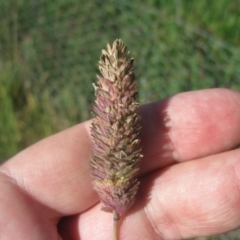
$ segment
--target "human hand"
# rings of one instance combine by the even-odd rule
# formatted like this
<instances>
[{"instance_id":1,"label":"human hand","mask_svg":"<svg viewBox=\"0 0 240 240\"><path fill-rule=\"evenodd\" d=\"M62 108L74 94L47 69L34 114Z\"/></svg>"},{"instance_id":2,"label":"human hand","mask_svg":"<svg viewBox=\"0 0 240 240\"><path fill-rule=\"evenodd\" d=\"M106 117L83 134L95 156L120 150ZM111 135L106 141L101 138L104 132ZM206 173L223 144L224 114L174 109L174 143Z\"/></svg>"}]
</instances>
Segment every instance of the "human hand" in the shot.
<instances>
[{"instance_id":1,"label":"human hand","mask_svg":"<svg viewBox=\"0 0 240 240\"><path fill-rule=\"evenodd\" d=\"M224 89L212 89L179 94L163 101L150 104L141 107L142 123L142 141L144 157L141 164L140 186L135 203L128 213L120 222L120 239L131 240L179 239L221 233L240 227L240 149L233 149L240 144L240 93ZM43 140L23 151L1 165L0 170L0 239L49 240L69 239L74 240L103 240L112 239L112 214L101 211L97 195L92 188L89 170L89 162L91 155L91 142L89 132L90 120Z\"/></svg>"}]
</instances>

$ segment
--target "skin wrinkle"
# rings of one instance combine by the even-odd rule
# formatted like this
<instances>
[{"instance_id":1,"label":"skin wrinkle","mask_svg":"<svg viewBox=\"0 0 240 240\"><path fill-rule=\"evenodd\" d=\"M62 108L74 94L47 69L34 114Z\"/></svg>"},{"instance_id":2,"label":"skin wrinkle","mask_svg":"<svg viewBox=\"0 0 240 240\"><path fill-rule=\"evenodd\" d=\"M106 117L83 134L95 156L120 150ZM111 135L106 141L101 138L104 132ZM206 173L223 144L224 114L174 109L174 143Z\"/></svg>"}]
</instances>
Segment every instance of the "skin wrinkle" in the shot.
<instances>
[{"instance_id":1,"label":"skin wrinkle","mask_svg":"<svg viewBox=\"0 0 240 240\"><path fill-rule=\"evenodd\" d=\"M185 227L189 228L197 228L200 234L201 234L201 229L207 229L207 228L211 231L213 231L217 229L217 228L213 226L218 223L218 219L220 219L225 215L227 220L228 213L227 208L228 203L229 204L226 199L223 199L219 201L223 203L218 205L221 205L217 207L216 206L215 213L210 217L212 218L204 218L201 216L195 216L194 220L191 225L189 222L188 226ZM224 226L228 227L228 224L227 222L223 222L222 224L223 228ZM203 211L202 215L206 215L208 214L208 210L207 209L205 214ZM231 221L229 217L229 223L232 223L232 219ZM229 225L230 227L231 225L231 224Z\"/></svg>"},{"instance_id":2,"label":"skin wrinkle","mask_svg":"<svg viewBox=\"0 0 240 240\"><path fill-rule=\"evenodd\" d=\"M76 172L76 164L72 165L66 164L68 163L68 159L63 159L59 162L62 163L56 168L55 169L56 164L55 160L57 155L61 158L61 153L59 156L59 149L58 147L56 152L56 148L50 146L46 146L45 141L41 141L35 145L29 148L36 148L36 146L41 145L45 150L46 154L43 155L46 156L46 160L45 160L47 168L44 167L44 164L40 155L42 155L42 151L36 156L35 152L33 150L34 155L33 157L32 154L25 154L25 151L21 152L13 158L21 157L21 160L25 159L30 159L34 157L39 159L40 160L41 158L41 164L36 165L41 167L40 168L40 173L41 173L45 174L41 176L35 174L36 168L33 170L31 165L25 165L24 168L17 172L17 175L15 172L10 174L16 179L26 179L27 183L25 184L18 184L21 188L28 192L33 198L36 198L36 195L40 188L41 189L46 191L42 194L40 194L45 196L48 192L49 190L47 186L41 187L41 182L34 180L40 179L44 182L42 183L45 184L46 179L50 179L48 181L52 182L52 184L55 183L56 187L50 186L54 189L59 193L58 189L59 189L57 186L59 181L63 181L64 180L60 180L57 176L62 175L62 171L66 172L66 171L72 169ZM54 192L51 191L51 195L48 196L48 200L44 200L45 202L48 201L48 206L49 204L49 200L57 201L56 200L56 199L61 200L62 204L64 204L64 202L60 199L64 199L61 197L55 196ZM50 137L55 145L58 146L60 141L60 145L64 142L68 145L71 143L67 142L63 138L61 141L57 140L55 136L59 135L57 134L55 135ZM51 163L53 162L48 160L51 151L54 151L54 166ZM88 168L88 165L84 164L84 161L80 161L76 159L79 167L81 166L84 166L84 168ZM59 174L55 174L54 176L47 174L50 170L54 170L55 172L58 168ZM68 179L72 179L71 174L69 171L69 174L64 174L65 177L67 177L66 180ZM83 168L81 167L81 169L82 174L76 175L82 178L84 178L84 171L82 171ZM75 205L71 204L68 204L68 208L71 208ZM85 186L87 184L81 181L77 181L79 182L83 185ZM46 203L42 202L40 196L38 200L38 201L44 204ZM72 194L66 194L63 196L69 196L69 197L74 194ZM66 152L64 149L68 149L65 145L65 148L60 148ZM61 185L62 191L63 192L67 192L63 189L63 185L62 187ZM35 185L31 185L33 181L35 181ZM65 180L64 186L67 187L66 181ZM88 175L90 180L90 177L86 170L87 177ZM88 192L91 189L93 188L88 188ZM94 191L91 192L96 196ZM75 178L73 182L77 182ZM76 207L77 206L77 202L75 202ZM36 186L36 182L38 186L37 188ZM70 201L65 201L66 203ZM84 141L86 142L86 138ZM77 148L77 145L73 145L76 146ZM28 185L28 187L25 186ZM25 174L28 173L27 175Z\"/></svg>"},{"instance_id":3,"label":"skin wrinkle","mask_svg":"<svg viewBox=\"0 0 240 240\"><path fill-rule=\"evenodd\" d=\"M35 168L34 171L28 171L29 176L28 174L27 176L25 172L18 171L18 173L19 175L14 174L11 170L11 168L2 168L2 172L4 172L7 176L11 177L14 182L15 182L16 186L23 190L25 192L29 195L33 195L33 188L29 184L27 180L29 178L31 179L34 175L34 177L38 176L39 179L45 180L41 173L43 172L38 169L40 168ZM26 156L26 160L24 161L31 161L29 160L33 157L38 157L42 159L43 160L45 159L46 153L44 153L40 152L40 155L36 156ZM14 157L15 158L17 158L20 154L20 158L22 156L22 152L19 153L19 154ZM23 157L25 155L23 151ZM43 161L42 161L43 163L45 162ZM22 174L19 174L20 173ZM34 197L33 198L34 200Z\"/></svg>"},{"instance_id":4,"label":"skin wrinkle","mask_svg":"<svg viewBox=\"0 0 240 240\"><path fill-rule=\"evenodd\" d=\"M237 162L238 163L234 165L233 168L233 172L235 177L233 183L232 187L233 186L236 187L239 199L240 197L240 156Z\"/></svg>"},{"instance_id":5,"label":"skin wrinkle","mask_svg":"<svg viewBox=\"0 0 240 240\"><path fill-rule=\"evenodd\" d=\"M214 195L216 200L218 200L218 204L215 204L219 207L213 206L207 206L206 213L201 213L201 215L209 217L202 223L206 222L207 224L208 222L208 226L211 226L211 223L222 218L223 218L224 210L229 209L228 207L232 206L236 204L238 205L239 203L239 197L234 194L230 194L234 191L235 192L236 191L232 188L232 184L234 177L234 175L230 175L227 173L231 172L232 166L233 163L229 165L228 164L229 161L225 160L226 161L224 173L222 171L218 173L215 171L212 171L216 174L212 177L214 178L216 187L214 189L214 185L212 185L212 189L214 190ZM208 216L208 215L208 211L209 212L215 213L211 215ZM222 222L222 228L226 222ZM219 169L220 171L221 167L219 164ZM209 192L213 193L212 191ZM210 190L209 188L208 191ZM233 198L231 197L234 196ZM235 212L234 215L235 217ZM213 226L212 229L214 228Z\"/></svg>"},{"instance_id":6,"label":"skin wrinkle","mask_svg":"<svg viewBox=\"0 0 240 240\"><path fill-rule=\"evenodd\" d=\"M153 230L157 235L158 237L159 235L159 239L164 239L162 232L160 231L158 226L155 223L152 218L150 213L149 212L153 211L151 204L150 206L145 207L144 209L146 217L147 218L149 222L151 227Z\"/></svg>"},{"instance_id":7,"label":"skin wrinkle","mask_svg":"<svg viewBox=\"0 0 240 240\"><path fill-rule=\"evenodd\" d=\"M200 225L200 230L204 224L204 227L206 223L210 223L211 221L211 219L207 218L203 218L203 216L208 216L209 209L213 210L211 211L216 211L210 206L206 206L206 208L199 208L198 204L197 206L196 204L196 209L199 210L195 213L198 213L191 219L193 220L188 219L187 221L187 225L189 225L192 227L196 226L199 232L199 227ZM210 192L214 191L215 193L215 195L218 191L218 189L215 189L214 187L211 189L208 188L208 192ZM206 184L203 179L203 185L201 182L202 187L201 187L203 192L207 191L204 189L205 187L204 185ZM195 198L191 199L189 199L188 203L185 204L190 204L190 202L195 200ZM199 191L197 191L196 194L197 197L199 195ZM200 185L199 184L195 187L199 189L200 189L199 187ZM182 219L181 224L184 224L184 219ZM191 216L191 212L193 209L187 214L190 214ZM206 189L207 188L209 184L207 183ZM188 215L185 217L188 218ZM214 194L213 192L212 194ZM203 177L204 179L204 176ZM194 196L194 193L193 194Z\"/></svg>"},{"instance_id":8,"label":"skin wrinkle","mask_svg":"<svg viewBox=\"0 0 240 240\"><path fill-rule=\"evenodd\" d=\"M233 205L238 204L240 200L239 197L231 199L231 195L228 194L234 191L234 189L231 189L232 185L232 178L234 178L234 176L229 176L231 177L227 179L227 181L223 178L221 176L221 171L217 176L213 175L214 178L216 183L217 188L213 187L213 190L215 190L215 195L218 194L215 197L216 201L218 199L215 209L212 208L208 206L207 207L204 211L205 212L195 212L199 214L194 217L193 221L189 222L189 216L184 220L180 222L184 223L178 233L173 234L174 230L170 228L170 233L174 235L167 235L166 228L165 226L159 225L160 232L164 229L164 234L165 239L172 239L171 236L178 236L180 237L176 239L179 239L183 236L177 235L185 229L190 230L191 226L194 227L194 226L198 227L194 229L195 233L197 233L201 236L201 229L204 229L204 225L205 227L205 233L207 228L208 228L209 234L213 234L216 233L217 225L215 228L214 225L216 224L220 225L219 224L219 217L214 224L215 220L214 216L218 216L222 219L222 215L218 206L225 207L225 209ZM203 177L204 179L205 173L207 173L206 178L210 178L207 176L212 175L211 171L215 172L215 168L219 169L220 171L221 167L221 164L217 161L215 162L217 163L212 162L214 163L209 162L210 166L210 172L206 169L202 169ZM159 205L162 206L160 205L158 200L158 203L156 203L155 211L150 208L149 209L148 213L149 211L148 217L150 213L150 222L155 222L156 224L158 223L158 219L154 218L151 220L151 214L156 217L156 212L163 212L163 211L160 207L160 211L159 209ZM159 179L156 184L158 184L155 186L159 188L159 183L163 182L166 184L167 181L169 186L171 185L168 181L168 179L166 182L166 176L163 176L161 180ZM224 176L225 175L229 172L231 172L232 165L231 164L235 164L230 162L230 165L225 164L227 166L224 172ZM186 176L182 174L181 173L179 181L182 182L183 178L186 178L186 181L189 177L189 173L187 172L186 171ZM214 212L210 219L206 218L203 218L203 216L207 216L209 212ZM178 222L176 218L174 219L169 218L171 222L177 224L173 227L176 227ZM165 203L168 203L168 196L161 196ZM211 194L213 194L212 190L207 187L208 188L203 191L207 192L211 192ZM227 222L222 222L222 224L221 225L226 227L226 229L230 228L230 226L225 226ZM235 213L231 212L232 216L238 220L239 216L237 218ZM164 218L167 214L166 213L166 209L171 210L165 207L168 207L166 206L161 208L165 209ZM221 192L222 191L223 191L222 187L223 188L227 190L223 196ZM192 177L194 177L195 173L191 171L190 174L191 172ZM200 188L196 194L197 194L198 196L201 191ZM163 217L158 215L158 218L159 216L162 222L163 218ZM208 162L207 158L203 161L206 163ZM183 199L179 199L181 204L182 204ZM163 189L162 193L167 192L165 191L167 190ZM205 186L207 182L204 180L205 184L201 186ZM178 182L178 178L173 181ZM175 192L177 193L175 194L179 196L179 192ZM178 189L176 185L175 187L176 191ZM229 218L233 219L230 214ZM170 212L174 212L173 208ZM199 228L199 227L202 223L202 227ZM156 200L157 198L151 197ZM187 204L191 204L190 201L189 203L185 203ZM159 190L158 188L159 192L161 192L160 188ZM153 206L150 204L149 202L149 206ZM222 197L219 199L220 195ZM216 155L216 160L217 160L217 156ZM186 162L187 165L189 163L187 162ZM191 164L194 164L192 163L188 162ZM222 179L222 181L218 180ZM189 200L191 201L191 197ZM188 236L184 236L182 237L186 237ZM194 210L195 208L191 209ZM197 185L196 188L198 188ZM219 188L220 192L218 190ZM221 212L224 213L224 211ZM161 183L160 186L161 188ZM187 224L186 226L184 225Z\"/></svg>"},{"instance_id":9,"label":"skin wrinkle","mask_svg":"<svg viewBox=\"0 0 240 240\"><path fill-rule=\"evenodd\" d=\"M41 217L43 219L47 217L45 206L41 206L28 195L20 188L17 186L15 181L4 172L0 171L2 176L0 176L2 185L1 191L2 195L0 196L7 198L13 198L18 199L21 204L21 208L11 204L9 201L4 201L4 199L1 199L1 203L5 203L2 213L3 215L6 210L7 214L4 220L4 224L0 224L0 228L4 227L4 232L14 232L14 237L10 239L19 239L18 236L23 234L23 229L18 227L22 224L20 222L12 221L8 217L14 214L16 218L21 219L21 222L29 222L28 216L27 218L24 213L29 211L29 206L35 206L34 210L31 214L32 218L31 224L28 228L24 228L24 236L27 237L32 236L32 232L39 232L39 237L45 235L39 231L40 225L37 218ZM49 219L48 223L45 220L45 225L50 229L57 223L55 218L54 220ZM51 240L52 239L57 239L57 232L53 233ZM10 187L4 188L4 183ZM22 199L26 200L23 202L20 200ZM12 189L16 189L13 193ZM0 230L3 232L3 229ZM9 220L9 222L6 221Z\"/></svg>"},{"instance_id":10,"label":"skin wrinkle","mask_svg":"<svg viewBox=\"0 0 240 240\"><path fill-rule=\"evenodd\" d=\"M171 214L167 213L166 208L164 208L164 200L163 202L164 197L155 194L150 196L149 197L150 201L146 206L144 209L145 214L151 226L156 234L161 238L158 239L171 239L167 230L169 229L171 233L171 235L175 235L180 236L180 233L176 225L173 224L174 222L171 216ZM154 183L156 181L153 181L153 187L151 188L155 188ZM156 219L156 216L156 212L158 212L158 215ZM160 171L159 170L156 174L158 175ZM157 182L161 181L159 178ZM150 199L155 199L154 201Z\"/></svg>"},{"instance_id":11,"label":"skin wrinkle","mask_svg":"<svg viewBox=\"0 0 240 240\"><path fill-rule=\"evenodd\" d=\"M233 176L233 180L232 183L233 181L232 187L236 189L235 192L237 192L237 197L235 198L240 199L240 162L240 157L238 157L238 158L235 165L232 166L232 171L234 174L233 173L234 178ZM239 201L239 202L236 203L239 205L240 200ZM240 212L239 215L238 217L240 217Z\"/></svg>"},{"instance_id":12,"label":"skin wrinkle","mask_svg":"<svg viewBox=\"0 0 240 240\"><path fill-rule=\"evenodd\" d=\"M24 191L34 199L37 199L35 195L35 186L32 185L31 179L39 179L38 184L39 188L41 188L41 186L45 184L46 178L43 173L46 172L50 172L52 168L53 167L48 165L50 164L45 164L45 162L48 162L47 155L46 153L41 153L41 155L42 156L38 157L42 159L42 163L40 168L35 168L34 171L25 171L21 172L21 174L17 176L15 176L16 182L17 180L17 185ZM57 176L49 176L51 175L47 176L50 179L47 181L56 181L53 179L57 179ZM55 160L59 159L58 158L58 151L56 155L55 153ZM31 159L31 156L29 156L28 159ZM54 194L54 192L51 193Z\"/></svg>"}]
</instances>

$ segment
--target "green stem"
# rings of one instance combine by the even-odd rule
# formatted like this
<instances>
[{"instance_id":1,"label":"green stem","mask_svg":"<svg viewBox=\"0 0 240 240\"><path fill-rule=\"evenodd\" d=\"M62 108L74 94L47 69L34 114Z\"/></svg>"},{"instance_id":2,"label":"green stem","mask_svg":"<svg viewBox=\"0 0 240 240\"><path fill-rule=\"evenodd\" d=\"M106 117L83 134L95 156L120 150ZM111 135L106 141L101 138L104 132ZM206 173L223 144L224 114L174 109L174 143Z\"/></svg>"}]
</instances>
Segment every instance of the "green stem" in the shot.
<instances>
[{"instance_id":1,"label":"green stem","mask_svg":"<svg viewBox=\"0 0 240 240\"><path fill-rule=\"evenodd\" d=\"M113 211L113 215L114 225L114 240L118 240L119 239L118 236L118 224L120 217L116 211Z\"/></svg>"}]
</instances>

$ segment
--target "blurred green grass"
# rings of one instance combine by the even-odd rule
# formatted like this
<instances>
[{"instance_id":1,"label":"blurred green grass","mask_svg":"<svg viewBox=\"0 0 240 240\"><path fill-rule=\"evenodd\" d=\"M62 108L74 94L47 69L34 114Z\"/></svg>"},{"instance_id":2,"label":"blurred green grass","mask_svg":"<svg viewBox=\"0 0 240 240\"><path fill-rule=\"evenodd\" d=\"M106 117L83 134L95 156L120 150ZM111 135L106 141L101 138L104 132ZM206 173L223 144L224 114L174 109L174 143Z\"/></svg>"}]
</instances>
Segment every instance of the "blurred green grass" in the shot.
<instances>
[{"instance_id":1,"label":"blurred green grass","mask_svg":"<svg viewBox=\"0 0 240 240\"><path fill-rule=\"evenodd\" d=\"M223 86L239 89L239 41L240 37L239 22L239 14L240 8L236 1L222 0L218 1L196 0L191 1L183 0L169 1L165 0L159 1L149 0L144 3L138 0L132 1L98 1L92 2L68 0L57 0L53 1L41 0L0 0L0 90L1 96L0 133L0 160L5 160L20 150L45 137L91 117L91 110L93 102L93 92L92 83L97 72L97 63L101 50L107 42L111 42L116 38L122 38L126 43L135 59L138 77L140 101L142 103L153 101L181 91Z\"/></svg>"},{"instance_id":2,"label":"blurred green grass","mask_svg":"<svg viewBox=\"0 0 240 240\"><path fill-rule=\"evenodd\" d=\"M94 98L92 85L98 72L97 65L101 50L108 42L112 42L116 38L122 38L131 51L131 55L135 58L139 90L140 103L144 103L164 98L177 92L216 87L225 87L240 90L240 27L240 6L239 1L220 0L216 1L202 0L177 0L173 1L163 0L129 1L123 0L115 1L51 0L0 0L0 134L0 161L5 160L24 148L43 138L91 117L91 111ZM221 239L216 236L210 239Z\"/></svg>"}]
</instances>

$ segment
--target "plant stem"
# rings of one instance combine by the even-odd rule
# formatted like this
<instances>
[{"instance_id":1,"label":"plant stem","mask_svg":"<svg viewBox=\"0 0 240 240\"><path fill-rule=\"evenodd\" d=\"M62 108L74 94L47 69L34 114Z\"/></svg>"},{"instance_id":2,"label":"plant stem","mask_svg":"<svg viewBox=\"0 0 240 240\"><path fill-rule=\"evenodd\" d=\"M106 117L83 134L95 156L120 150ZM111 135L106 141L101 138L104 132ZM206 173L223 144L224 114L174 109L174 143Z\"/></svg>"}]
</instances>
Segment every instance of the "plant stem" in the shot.
<instances>
[{"instance_id":1,"label":"plant stem","mask_svg":"<svg viewBox=\"0 0 240 240\"><path fill-rule=\"evenodd\" d=\"M117 212L115 211L113 211L113 215L114 225L114 240L118 240L119 239L118 236L118 223L120 218Z\"/></svg>"}]
</instances>

